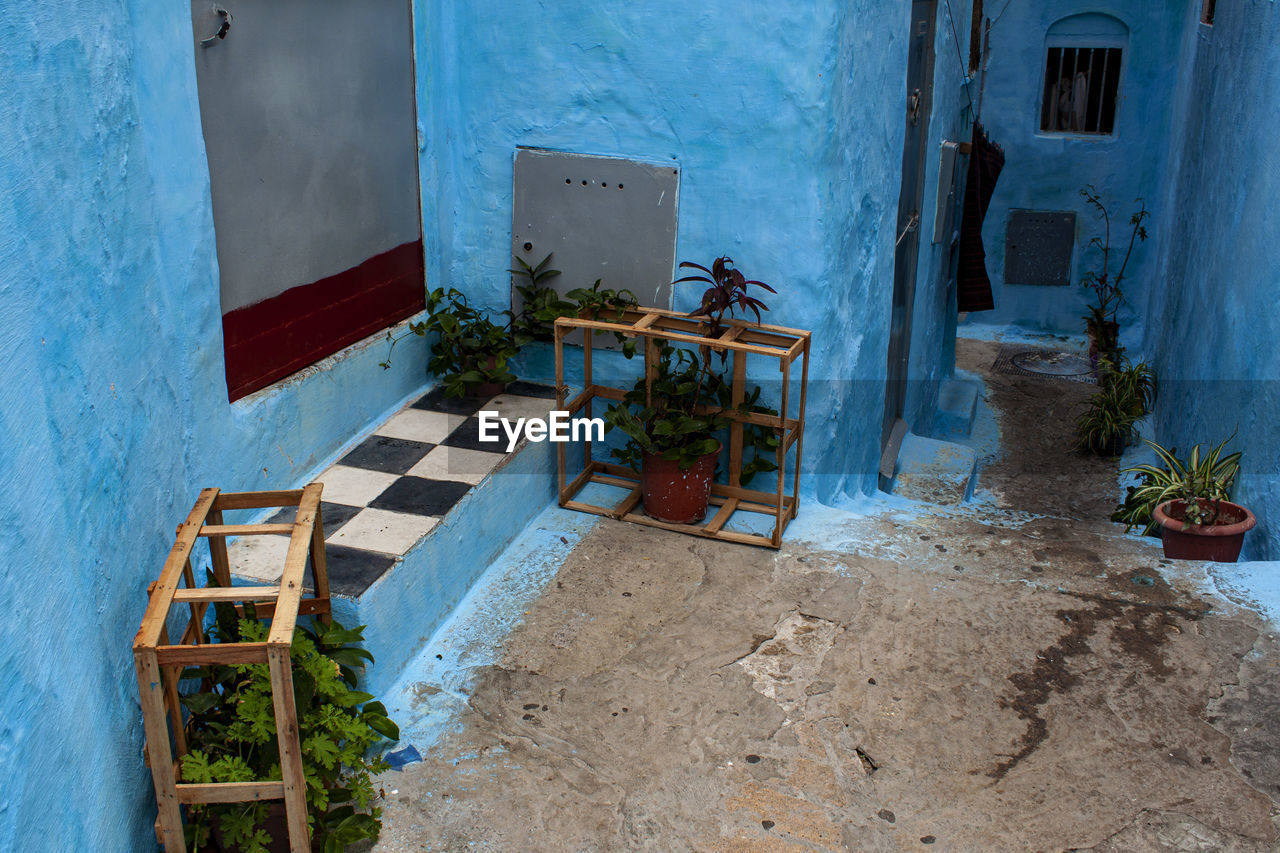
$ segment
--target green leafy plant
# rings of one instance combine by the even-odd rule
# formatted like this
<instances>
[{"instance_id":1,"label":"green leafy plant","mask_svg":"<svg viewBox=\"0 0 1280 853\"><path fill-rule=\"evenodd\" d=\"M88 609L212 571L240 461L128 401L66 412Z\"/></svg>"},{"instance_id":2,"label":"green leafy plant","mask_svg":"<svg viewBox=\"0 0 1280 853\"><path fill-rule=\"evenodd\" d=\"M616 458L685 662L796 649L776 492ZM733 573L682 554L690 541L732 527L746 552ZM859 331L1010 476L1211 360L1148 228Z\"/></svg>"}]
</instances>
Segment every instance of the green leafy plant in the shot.
<instances>
[{"instance_id":1,"label":"green leafy plant","mask_svg":"<svg viewBox=\"0 0 1280 853\"><path fill-rule=\"evenodd\" d=\"M1094 301L1089 307L1089 314L1084 317L1086 328L1099 354L1106 356L1120 352L1117 313L1124 301L1122 285L1136 243L1145 241L1148 236L1144 223L1150 215L1142 198L1135 199L1138 208L1131 216L1129 222L1131 228L1127 246L1117 270L1112 262L1111 231L1110 212L1093 184L1078 191L1086 203L1095 209L1103 224L1103 234L1092 238L1088 244L1102 253L1101 269L1087 271L1081 278L1082 285L1092 293Z\"/></svg>"},{"instance_id":2,"label":"green leafy plant","mask_svg":"<svg viewBox=\"0 0 1280 853\"><path fill-rule=\"evenodd\" d=\"M733 420L723 412L777 414L759 402L761 388L754 387L737 408L732 405L732 385L715 366L710 347L701 347L699 356L689 349L675 347L664 341L658 341L658 355L652 386L642 376L620 403L611 404L605 414L606 430L618 429L628 438L624 447L611 451L614 457L638 471L645 453L676 462L681 469L689 469L700 458L721 446L718 436ZM708 336L714 339L725 333L724 316L732 316L736 308L753 311L759 323L760 311L769 309L764 303L746 293L749 285L756 285L773 293L774 289L765 283L748 279L734 267L733 259L725 256L716 259L710 268L691 262L682 262L679 267L700 270L706 275L689 275L675 281L708 283L699 307L688 316L707 316L710 322ZM748 423L744 427L744 462L740 482L745 486L755 474L777 470L773 456L780 440L775 430ZM720 352L720 367L726 363L727 351Z\"/></svg>"},{"instance_id":3,"label":"green leafy plant","mask_svg":"<svg viewBox=\"0 0 1280 853\"><path fill-rule=\"evenodd\" d=\"M563 299L546 282L562 273L549 267L552 257L549 253L535 268L517 257L518 267L509 271L528 280L516 286L523 305L519 313L505 312L508 322L501 325L490 320L485 313L469 305L464 294L455 289L430 291L426 299L427 319L410 324L407 331L398 338L388 331L389 351L380 366L389 370L391 355L397 342L409 334L421 336L438 335L427 369L442 379L447 396L462 397L485 385L504 385L516 380L508 362L533 340L552 340L555 319L567 316L595 319L621 316L638 304L632 291L602 288L599 278L591 288L579 288L569 291ZM625 351L634 352L634 342L617 333Z\"/></svg>"},{"instance_id":4,"label":"green leafy plant","mask_svg":"<svg viewBox=\"0 0 1280 853\"><path fill-rule=\"evenodd\" d=\"M1144 442L1157 454L1160 464L1146 464L1123 469L1122 473L1139 475L1139 483L1127 487L1125 499L1111 516L1111 520L1126 524L1126 532L1141 525L1144 536L1158 527L1153 515L1154 508L1163 502L1180 498L1187 500L1187 522L1203 523L1201 498L1212 502L1216 512L1216 502L1229 499L1230 491L1239 470L1240 452L1225 453L1226 445L1234 438L1234 434L1204 453L1200 444L1195 445L1187 459L1179 459L1176 448L1169 450L1150 440Z\"/></svg>"},{"instance_id":5,"label":"green leafy plant","mask_svg":"<svg viewBox=\"0 0 1280 853\"><path fill-rule=\"evenodd\" d=\"M1134 364L1121 356L1117 362L1115 353L1100 360L1099 390L1089 398L1087 409L1076 420L1077 447L1099 455L1110 456L1118 455L1135 436L1137 422L1152 410L1157 394L1157 381L1154 373L1145 362Z\"/></svg>"},{"instance_id":6,"label":"green leafy plant","mask_svg":"<svg viewBox=\"0 0 1280 853\"><path fill-rule=\"evenodd\" d=\"M441 377L447 396L462 397L479 386L490 383L505 384L517 378L508 367L508 361L518 353L520 346L510 324L500 325L493 322L481 311L469 305L464 294L454 289L437 288L426 295L427 319L409 325L408 332L420 336L439 335L427 368L434 374ZM392 343L387 358L379 365L389 369L391 352L399 339L388 330L387 339Z\"/></svg>"},{"instance_id":7,"label":"green leafy plant","mask_svg":"<svg viewBox=\"0 0 1280 853\"><path fill-rule=\"evenodd\" d=\"M521 311L513 317L512 328L518 339L547 341L553 339L554 322L557 318L574 314L576 310L575 304L563 298L546 282L561 275L561 271L548 268L553 254L549 254L535 266L531 266L521 258L516 258L517 267L510 269L510 273L526 281L515 286L521 301Z\"/></svg>"},{"instance_id":8,"label":"green leafy plant","mask_svg":"<svg viewBox=\"0 0 1280 853\"><path fill-rule=\"evenodd\" d=\"M310 828L315 842L324 853L339 853L356 841L378 838L381 810L372 806L375 795L370 776L388 769L387 763L370 749L385 739L398 740L399 730L373 696L356 689L358 676L372 656L360 646L363 628L347 629L336 623L297 627L293 638L291 659ZM269 670L266 664L205 667L187 671L187 676L200 679L200 688L181 697L189 716L187 729L190 751L181 758L181 780L196 783L265 781L282 779ZM266 802L198 804L189 807L188 839L196 850L207 850L214 828L220 834L222 846L245 853L265 853L273 840L266 826L271 806ZM216 603L213 637L220 642L265 642L268 630L248 603L242 618L230 603Z\"/></svg>"}]
</instances>

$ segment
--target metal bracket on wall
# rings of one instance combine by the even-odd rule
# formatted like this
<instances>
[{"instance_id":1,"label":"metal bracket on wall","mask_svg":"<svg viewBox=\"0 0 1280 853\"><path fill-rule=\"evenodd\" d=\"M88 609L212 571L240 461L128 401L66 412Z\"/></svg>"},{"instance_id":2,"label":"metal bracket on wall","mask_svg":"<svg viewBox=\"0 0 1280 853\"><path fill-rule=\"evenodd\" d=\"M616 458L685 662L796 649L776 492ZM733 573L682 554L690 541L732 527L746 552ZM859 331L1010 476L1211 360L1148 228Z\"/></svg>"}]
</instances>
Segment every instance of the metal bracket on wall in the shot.
<instances>
[{"instance_id":1,"label":"metal bracket on wall","mask_svg":"<svg viewBox=\"0 0 1280 853\"><path fill-rule=\"evenodd\" d=\"M216 7L213 11L219 18L221 22L217 31L212 35L200 41L200 45L205 48L213 46L226 37L229 31L233 17L227 9L220 7Z\"/></svg>"}]
</instances>

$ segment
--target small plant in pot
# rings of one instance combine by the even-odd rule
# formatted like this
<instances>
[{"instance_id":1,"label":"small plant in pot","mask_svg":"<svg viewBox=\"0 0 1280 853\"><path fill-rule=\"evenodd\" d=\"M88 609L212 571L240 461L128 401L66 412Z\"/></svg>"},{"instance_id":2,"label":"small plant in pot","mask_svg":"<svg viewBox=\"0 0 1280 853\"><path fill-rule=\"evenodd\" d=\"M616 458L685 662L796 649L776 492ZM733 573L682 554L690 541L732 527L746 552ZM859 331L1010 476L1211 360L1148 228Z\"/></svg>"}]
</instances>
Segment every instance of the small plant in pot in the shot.
<instances>
[{"instance_id":1,"label":"small plant in pot","mask_svg":"<svg viewBox=\"0 0 1280 853\"><path fill-rule=\"evenodd\" d=\"M1176 448L1171 450L1149 440L1143 440L1158 456L1158 464L1144 464L1123 469L1121 473L1139 475L1139 483L1127 487L1125 499L1111 516L1112 521L1126 524L1126 533L1141 526L1143 535L1158 535L1160 526L1154 517L1154 509L1162 503L1187 496L1216 500L1227 500L1239 468L1240 452L1225 454L1225 447L1235 435L1203 452L1200 445L1196 445L1187 459L1179 458Z\"/></svg>"},{"instance_id":2,"label":"small plant in pot","mask_svg":"<svg viewBox=\"0 0 1280 853\"><path fill-rule=\"evenodd\" d=\"M1119 340L1120 327L1116 316L1124 300L1122 285L1136 243L1145 241L1148 235L1144 223L1150 215L1141 198L1137 199L1138 209L1130 218L1131 229L1127 247L1117 269L1113 267L1110 227L1110 213L1095 188L1091 185L1079 191L1087 204L1093 207L1103 222L1103 236L1091 238L1089 245L1099 250L1102 256L1101 269L1088 271L1082 277L1081 282L1092 294L1094 301L1089 307L1089 314L1084 317L1090 342L1089 353L1096 369L1101 359L1110 358L1114 361L1121 351Z\"/></svg>"},{"instance_id":3,"label":"small plant in pot","mask_svg":"<svg viewBox=\"0 0 1280 853\"><path fill-rule=\"evenodd\" d=\"M1097 392L1090 397L1087 408L1076 420L1077 447L1100 456L1118 456L1134 438L1138 421L1150 412L1156 398L1157 386L1155 374L1144 361L1134 365L1126 357L1113 355L1102 359Z\"/></svg>"},{"instance_id":4,"label":"small plant in pot","mask_svg":"<svg viewBox=\"0 0 1280 853\"><path fill-rule=\"evenodd\" d=\"M710 347L700 347L698 353L661 342L653 382L641 378L620 404L611 405L605 415L607 430L619 429L628 439L624 447L612 451L614 456L640 472L644 512L657 520L675 523L695 523L705 518L721 445L718 437L732 422L723 412L730 408L731 388L723 375L728 353L713 354ZM751 310L758 323L765 304L748 293L748 287L754 285L776 293L768 284L746 278L728 256L717 258L709 268L687 261L679 266L702 271L675 281L708 283L699 307L688 316L709 318L707 337L715 340L727 331L722 321L736 309ZM777 469L764 456L777 445L778 437L768 430L744 429L744 442L754 448L754 457L744 468L744 483L753 473ZM740 410L773 413L758 402L760 392L757 387L745 399Z\"/></svg>"},{"instance_id":5,"label":"small plant in pot","mask_svg":"<svg viewBox=\"0 0 1280 853\"><path fill-rule=\"evenodd\" d=\"M1231 487L1238 472L1240 452L1223 455L1230 437L1203 454L1198 443L1185 462L1159 445L1148 442L1167 467L1137 466L1125 471L1141 475L1144 479L1137 487L1130 487L1125 503L1117 510L1117 515L1125 514L1136 523L1141 519L1143 510L1149 510L1151 520L1145 529L1160 529L1165 557L1173 559L1191 559L1231 562L1238 560L1245 534L1256 525L1256 518L1249 510L1228 500Z\"/></svg>"}]
</instances>

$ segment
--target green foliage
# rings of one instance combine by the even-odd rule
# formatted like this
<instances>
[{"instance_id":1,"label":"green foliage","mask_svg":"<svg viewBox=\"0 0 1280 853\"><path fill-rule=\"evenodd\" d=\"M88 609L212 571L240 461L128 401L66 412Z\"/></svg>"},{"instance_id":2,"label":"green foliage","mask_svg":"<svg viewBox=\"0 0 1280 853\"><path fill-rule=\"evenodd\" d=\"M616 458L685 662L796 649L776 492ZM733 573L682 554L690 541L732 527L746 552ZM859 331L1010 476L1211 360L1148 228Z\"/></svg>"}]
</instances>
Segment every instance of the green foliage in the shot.
<instances>
[{"instance_id":1,"label":"green foliage","mask_svg":"<svg viewBox=\"0 0 1280 853\"><path fill-rule=\"evenodd\" d=\"M521 299L522 309L512 320L512 329L519 339L548 341L553 339L554 322L557 318L572 315L575 311L575 304L561 298L557 292L545 283L549 280L562 275L559 270L547 268L553 254L548 254L538 265L532 267L521 258L516 258L517 267L508 270L514 275L527 280L525 284L517 284L516 289Z\"/></svg>"},{"instance_id":2,"label":"green foliage","mask_svg":"<svg viewBox=\"0 0 1280 853\"><path fill-rule=\"evenodd\" d=\"M1092 293L1094 300L1085 319L1087 331L1103 356L1113 356L1119 353L1117 313L1124 300L1122 287L1127 267L1136 243L1145 241L1148 236L1144 223L1150 215L1142 198L1134 200L1138 207L1129 220L1131 229L1126 250L1117 270L1113 274L1111 261L1113 250L1111 246L1110 212L1092 184L1078 191L1086 203L1095 209L1103 224L1103 235L1091 238L1089 245L1102 253L1101 269L1085 272L1081 279L1082 285Z\"/></svg>"},{"instance_id":3,"label":"green foliage","mask_svg":"<svg viewBox=\"0 0 1280 853\"><path fill-rule=\"evenodd\" d=\"M1125 499L1111 516L1111 521L1126 523L1126 532L1142 525L1144 535L1152 532L1157 525L1153 517L1153 509L1163 502L1180 498L1188 501L1187 522L1202 523L1200 497L1213 502L1216 514L1216 501L1229 499L1230 491L1239 470L1240 451L1224 455L1225 447L1234 437L1235 433L1203 454L1200 443L1194 446L1187 460L1179 459L1176 448L1171 451L1149 440L1145 443L1156 452L1161 464L1136 466L1125 469L1121 472L1140 476L1140 483L1127 487Z\"/></svg>"},{"instance_id":4,"label":"green foliage","mask_svg":"<svg viewBox=\"0 0 1280 853\"><path fill-rule=\"evenodd\" d=\"M1077 448L1108 457L1118 455L1135 436L1137 422L1150 411L1156 399L1157 385L1155 374L1144 361L1135 365L1122 356L1118 362L1106 357L1100 362L1099 390L1089 399L1088 407L1076 420Z\"/></svg>"},{"instance_id":5,"label":"green foliage","mask_svg":"<svg viewBox=\"0 0 1280 853\"><path fill-rule=\"evenodd\" d=\"M641 377L620 403L611 404L605 414L606 430L619 429L628 439L623 448L610 451L616 459L638 471L644 454L654 454L687 469L703 456L716 450L722 444L717 436L733 423L724 411L777 415L776 411L759 403L761 388L753 388L738 407L733 407L731 383L723 375L727 352L719 352L719 371L710 347L702 347L700 359L687 349L678 348L658 339L658 360L652 387ZM763 302L747 294L748 285L756 285L770 292L777 292L764 282L746 279L728 256L717 257L710 268L686 260L679 267L699 270L706 274L681 277L673 283L700 282L708 284L699 307L688 316L706 316L710 321L709 337L714 338L724 333L723 318L738 309L753 311L758 324L761 310L769 310ZM781 437L774 429L746 423L743 430L744 462L739 482L746 486L757 473L777 471L776 452ZM630 357L634 350L623 350Z\"/></svg>"},{"instance_id":6,"label":"green foliage","mask_svg":"<svg viewBox=\"0 0 1280 853\"><path fill-rule=\"evenodd\" d=\"M464 294L455 289L438 288L427 295L426 304L428 315L424 321L409 324L407 334L437 337L427 369L442 379L447 396L463 397L485 384L507 384L517 379L507 364L525 346L535 340L552 340L555 319L567 316L586 316L591 319L618 317L638 304L630 290L602 289L599 278L591 288L577 288L562 298L546 282L562 273L548 267L552 257L549 253L535 268L517 257L518 267L509 271L528 280L515 286L523 304L520 313L504 312L509 321L503 326L491 321L485 313L470 306ZM387 332L390 349L380 366L389 370L391 353L400 339ZM634 341L617 334L628 354L634 352Z\"/></svg>"},{"instance_id":7,"label":"green foliage","mask_svg":"<svg viewBox=\"0 0 1280 853\"><path fill-rule=\"evenodd\" d=\"M305 779L309 821L314 839L327 851L342 851L353 841L378 838L380 810L370 807L374 797L371 776L389 768L381 756L370 756L370 748L385 739L396 740L400 734L383 706L367 693L355 690L358 676L372 656L360 646L363 628L346 629L334 621L329 627L318 622L312 627L296 627L291 652L292 674ZM268 665L264 664L200 667L185 673L200 679L200 689L181 698L189 714L188 738L191 749L180 761L183 782L240 782L282 779ZM225 843L246 853L263 853L272 840L264 827L270 807L265 802L194 805L190 807L192 845L205 850L215 823ZM216 603L214 637L221 642L265 642L268 630L247 604L242 618L229 603Z\"/></svg>"}]
</instances>

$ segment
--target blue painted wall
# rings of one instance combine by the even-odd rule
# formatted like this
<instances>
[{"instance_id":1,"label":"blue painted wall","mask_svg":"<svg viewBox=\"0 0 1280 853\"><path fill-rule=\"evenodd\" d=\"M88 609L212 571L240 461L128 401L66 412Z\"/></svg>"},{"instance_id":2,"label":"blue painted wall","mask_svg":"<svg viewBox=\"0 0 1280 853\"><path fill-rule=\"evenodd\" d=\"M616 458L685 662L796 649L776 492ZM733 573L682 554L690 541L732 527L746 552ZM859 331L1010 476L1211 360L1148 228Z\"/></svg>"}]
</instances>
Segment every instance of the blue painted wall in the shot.
<instances>
[{"instance_id":1,"label":"blue painted wall","mask_svg":"<svg viewBox=\"0 0 1280 853\"><path fill-rule=\"evenodd\" d=\"M1148 0L1068 0L1052 3L989 4L988 15L1004 10L990 32L990 59L981 111L983 124L1006 152L1006 165L995 192L983 232L996 309L970 315L968 322L1018 325L1030 329L1083 335L1087 293L1078 285L1081 274L1097 263L1097 252L1088 248L1089 239L1101 233L1097 220L1077 194L1084 185L1094 184L1111 207L1113 223L1128 221L1135 197L1145 197L1149 209L1158 211L1166 179L1165 135L1172 129L1173 96L1181 70L1171 59L1179 54L1186 9L1201 2L1152 3ZM1040 134L1039 126L1047 31L1057 20L1084 13L1111 15L1129 28L1114 136L1073 136ZM1073 284L1064 287L1004 284L1005 231L1011 208L1078 211ZM1121 313L1127 344L1139 343L1149 294L1165 289L1156 272L1161 235L1153 230L1153 239L1136 251L1126 276L1129 303Z\"/></svg>"},{"instance_id":2,"label":"blue painted wall","mask_svg":"<svg viewBox=\"0 0 1280 853\"><path fill-rule=\"evenodd\" d=\"M141 731L130 645L144 606L145 586L161 567L174 531L202 486L242 489L293 486L367 424L423 383L421 342L411 340L390 375L378 370L382 346L351 353L233 405L226 396L213 225L192 58L192 34L187 4L148 0L33 0L6 4L0 28L0 276L0 595L6 603L0 639L0 849L30 851L139 851L153 849L154 800L141 757Z\"/></svg>"},{"instance_id":3,"label":"blue painted wall","mask_svg":"<svg viewBox=\"0 0 1280 853\"><path fill-rule=\"evenodd\" d=\"M1280 191L1279 116L1271 106L1280 102L1280 5L1255 1L1218 4L1214 27L1198 24L1199 3L1188 15L1179 66L1183 71L1170 154L1170 184L1162 199L1158 226L1165 249L1156 279L1165 284L1152 293L1146 348L1159 372L1162 390L1155 414L1157 441L1187 451L1193 443L1217 442L1240 430L1232 448L1243 450L1242 474L1234 496L1259 515L1259 527L1246 537L1245 558L1280 560L1280 405L1280 310L1276 309L1280 290L1280 219L1276 214Z\"/></svg>"},{"instance_id":4,"label":"blue painted wall","mask_svg":"<svg viewBox=\"0 0 1280 853\"><path fill-rule=\"evenodd\" d=\"M508 307L512 156L517 145L675 161L682 171L677 257L707 263L718 254L730 254L750 276L779 286L766 321L814 330L816 345L812 370L806 467L809 488L821 497L874 488L883 394L901 144L907 9L888 15L879 3L795 0L751 7L725 0L692 6L671 0L638 3L550 4L521 0L504 3L497 23L491 7L420 0L415 5L424 215L428 248L428 279L464 290L474 301L498 312ZM697 289L678 291L676 308L696 306Z\"/></svg>"}]
</instances>

